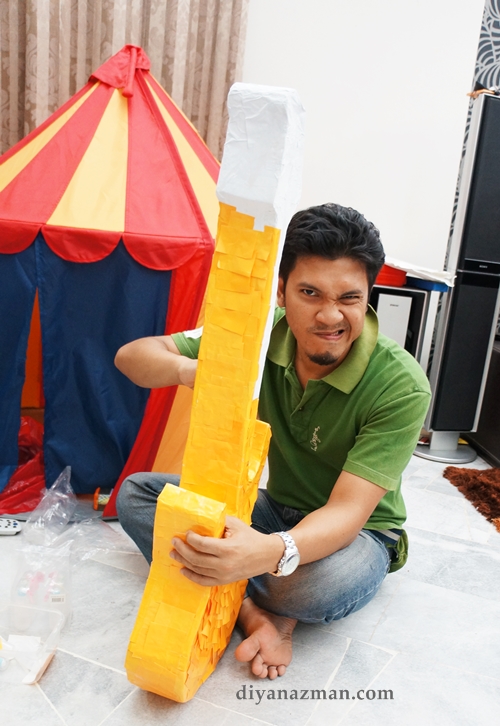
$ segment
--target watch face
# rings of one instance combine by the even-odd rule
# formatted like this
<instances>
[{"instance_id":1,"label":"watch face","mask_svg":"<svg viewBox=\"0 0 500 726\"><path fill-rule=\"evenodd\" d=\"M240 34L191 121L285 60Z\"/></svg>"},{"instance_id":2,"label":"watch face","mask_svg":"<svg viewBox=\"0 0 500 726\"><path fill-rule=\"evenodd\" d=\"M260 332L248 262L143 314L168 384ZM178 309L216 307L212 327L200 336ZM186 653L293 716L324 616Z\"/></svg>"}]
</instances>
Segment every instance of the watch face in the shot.
<instances>
[{"instance_id":1,"label":"watch face","mask_svg":"<svg viewBox=\"0 0 500 726\"><path fill-rule=\"evenodd\" d=\"M287 576L293 573L296 569L298 565L300 560L300 555L297 553L293 553L295 554L290 555L287 559L283 564L281 568L281 572L283 576Z\"/></svg>"}]
</instances>

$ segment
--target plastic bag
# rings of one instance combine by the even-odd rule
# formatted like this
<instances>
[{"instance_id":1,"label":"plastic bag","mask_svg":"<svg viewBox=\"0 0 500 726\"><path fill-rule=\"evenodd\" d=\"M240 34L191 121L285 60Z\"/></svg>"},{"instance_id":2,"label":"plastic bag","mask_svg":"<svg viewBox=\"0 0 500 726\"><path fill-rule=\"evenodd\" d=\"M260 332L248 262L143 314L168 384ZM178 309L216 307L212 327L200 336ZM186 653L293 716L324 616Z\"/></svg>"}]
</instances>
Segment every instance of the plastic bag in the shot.
<instances>
[{"instance_id":1,"label":"plastic bag","mask_svg":"<svg viewBox=\"0 0 500 726\"><path fill-rule=\"evenodd\" d=\"M28 416L21 416L21 423L18 435L18 447L19 449L18 464L21 465L26 463L42 451L43 445L43 437L44 429L43 425L32 418Z\"/></svg>"},{"instance_id":2,"label":"plastic bag","mask_svg":"<svg viewBox=\"0 0 500 726\"><path fill-rule=\"evenodd\" d=\"M44 463L43 458L43 425L28 416L22 416L18 439L19 455L17 467L4 490L0 494L0 514L14 514L33 511L39 504L46 490L45 485Z\"/></svg>"},{"instance_id":3,"label":"plastic bag","mask_svg":"<svg viewBox=\"0 0 500 726\"><path fill-rule=\"evenodd\" d=\"M72 523L77 505L77 499L70 483L71 468L67 466L44 496L38 507L34 510L24 525L22 536L28 541L20 550L17 570L11 593L11 603L27 621L15 623L17 629L22 631L30 626L29 618L37 614L29 608L47 611L58 611L67 623L71 613L71 572L82 562L100 552L120 549L121 538L110 526L95 518L88 518Z\"/></svg>"},{"instance_id":4,"label":"plastic bag","mask_svg":"<svg viewBox=\"0 0 500 726\"><path fill-rule=\"evenodd\" d=\"M8 683L17 684L21 683L32 684L37 682L52 658L56 650L63 621L61 614L56 612L19 605L8 605L0 609L0 686Z\"/></svg>"},{"instance_id":5,"label":"plastic bag","mask_svg":"<svg viewBox=\"0 0 500 726\"><path fill-rule=\"evenodd\" d=\"M70 521L77 507L77 500L70 483L71 467L67 466L62 472L51 487L45 493L40 503L28 518L23 529L26 539L32 544L48 546L59 536Z\"/></svg>"},{"instance_id":6,"label":"plastic bag","mask_svg":"<svg viewBox=\"0 0 500 726\"><path fill-rule=\"evenodd\" d=\"M78 501L70 483L71 467L67 466L44 496L38 507L31 514L23 527L23 534L29 544L54 550L68 547L72 565L76 564L91 557L98 552L118 549L121 544L121 538L112 528L97 517L78 519L77 507Z\"/></svg>"},{"instance_id":7,"label":"plastic bag","mask_svg":"<svg viewBox=\"0 0 500 726\"><path fill-rule=\"evenodd\" d=\"M99 518L87 518L69 525L54 542L52 546L63 546L68 542L70 547L71 563L72 567L77 567L80 562L90 559L96 554L119 550L123 549L123 545L122 538L107 524Z\"/></svg>"},{"instance_id":8,"label":"plastic bag","mask_svg":"<svg viewBox=\"0 0 500 726\"><path fill-rule=\"evenodd\" d=\"M18 467L10 479L6 487L0 495L0 514L15 514L33 511L41 501L46 491L45 482L43 458L42 452L39 452L35 457L26 463Z\"/></svg>"},{"instance_id":9,"label":"plastic bag","mask_svg":"<svg viewBox=\"0 0 500 726\"><path fill-rule=\"evenodd\" d=\"M23 621L15 621L15 627L20 631L27 630L31 624L31 620L36 615L29 608L36 608L50 611L54 610L60 612L66 622L71 610L71 568L70 564L71 550L71 542L66 542L63 546L49 547L37 545L27 545L20 550L17 571L14 581L11 594L11 605L20 606L19 616Z\"/></svg>"}]
</instances>

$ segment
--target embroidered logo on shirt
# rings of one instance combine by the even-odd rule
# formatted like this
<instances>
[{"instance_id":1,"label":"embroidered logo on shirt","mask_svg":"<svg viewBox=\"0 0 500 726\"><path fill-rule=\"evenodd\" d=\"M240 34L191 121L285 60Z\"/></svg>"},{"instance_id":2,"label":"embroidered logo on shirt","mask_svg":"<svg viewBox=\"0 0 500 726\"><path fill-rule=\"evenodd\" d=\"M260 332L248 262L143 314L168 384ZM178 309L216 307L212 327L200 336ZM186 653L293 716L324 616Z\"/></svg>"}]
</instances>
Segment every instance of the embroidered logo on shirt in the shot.
<instances>
[{"instance_id":1,"label":"embroidered logo on shirt","mask_svg":"<svg viewBox=\"0 0 500 726\"><path fill-rule=\"evenodd\" d=\"M314 429L314 430L312 438L310 442L311 448L313 451L317 451L318 445L321 441L318 436L317 432L320 430L320 426L319 426Z\"/></svg>"}]
</instances>

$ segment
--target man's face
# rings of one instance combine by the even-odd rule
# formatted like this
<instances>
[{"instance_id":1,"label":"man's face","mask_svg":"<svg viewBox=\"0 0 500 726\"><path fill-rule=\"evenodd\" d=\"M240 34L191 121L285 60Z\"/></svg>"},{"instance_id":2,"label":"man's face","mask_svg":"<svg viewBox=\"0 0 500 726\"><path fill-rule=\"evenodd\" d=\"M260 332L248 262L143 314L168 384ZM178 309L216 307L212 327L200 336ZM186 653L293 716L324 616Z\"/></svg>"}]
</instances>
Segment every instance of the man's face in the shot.
<instances>
[{"instance_id":1,"label":"man's face","mask_svg":"<svg viewBox=\"0 0 500 726\"><path fill-rule=\"evenodd\" d=\"M295 365L300 378L321 378L327 375L345 359L353 343L362 333L368 301L368 280L364 266L359 262L347 257L331 260L316 256L298 258L296 265L289 275L286 286L280 277L278 289L278 304L286 309L286 317L290 328L297 342L297 348Z\"/></svg>"}]
</instances>

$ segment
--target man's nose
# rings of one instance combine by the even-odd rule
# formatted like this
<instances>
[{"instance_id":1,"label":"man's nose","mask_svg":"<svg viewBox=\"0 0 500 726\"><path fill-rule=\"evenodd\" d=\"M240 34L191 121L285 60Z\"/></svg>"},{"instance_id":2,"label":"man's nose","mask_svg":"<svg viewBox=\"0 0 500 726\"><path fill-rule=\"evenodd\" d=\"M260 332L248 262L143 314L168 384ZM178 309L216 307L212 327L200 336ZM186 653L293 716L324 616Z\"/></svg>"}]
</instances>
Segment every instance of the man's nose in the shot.
<instances>
[{"instance_id":1,"label":"man's nose","mask_svg":"<svg viewBox=\"0 0 500 726\"><path fill-rule=\"evenodd\" d=\"M316 314L316 318L318 322L324 325L332 325L337 324L343 320L343 314L340 308L340 306L336 303L333 302L322 305L320 309Z\"/></svg>"}]
</instances>

